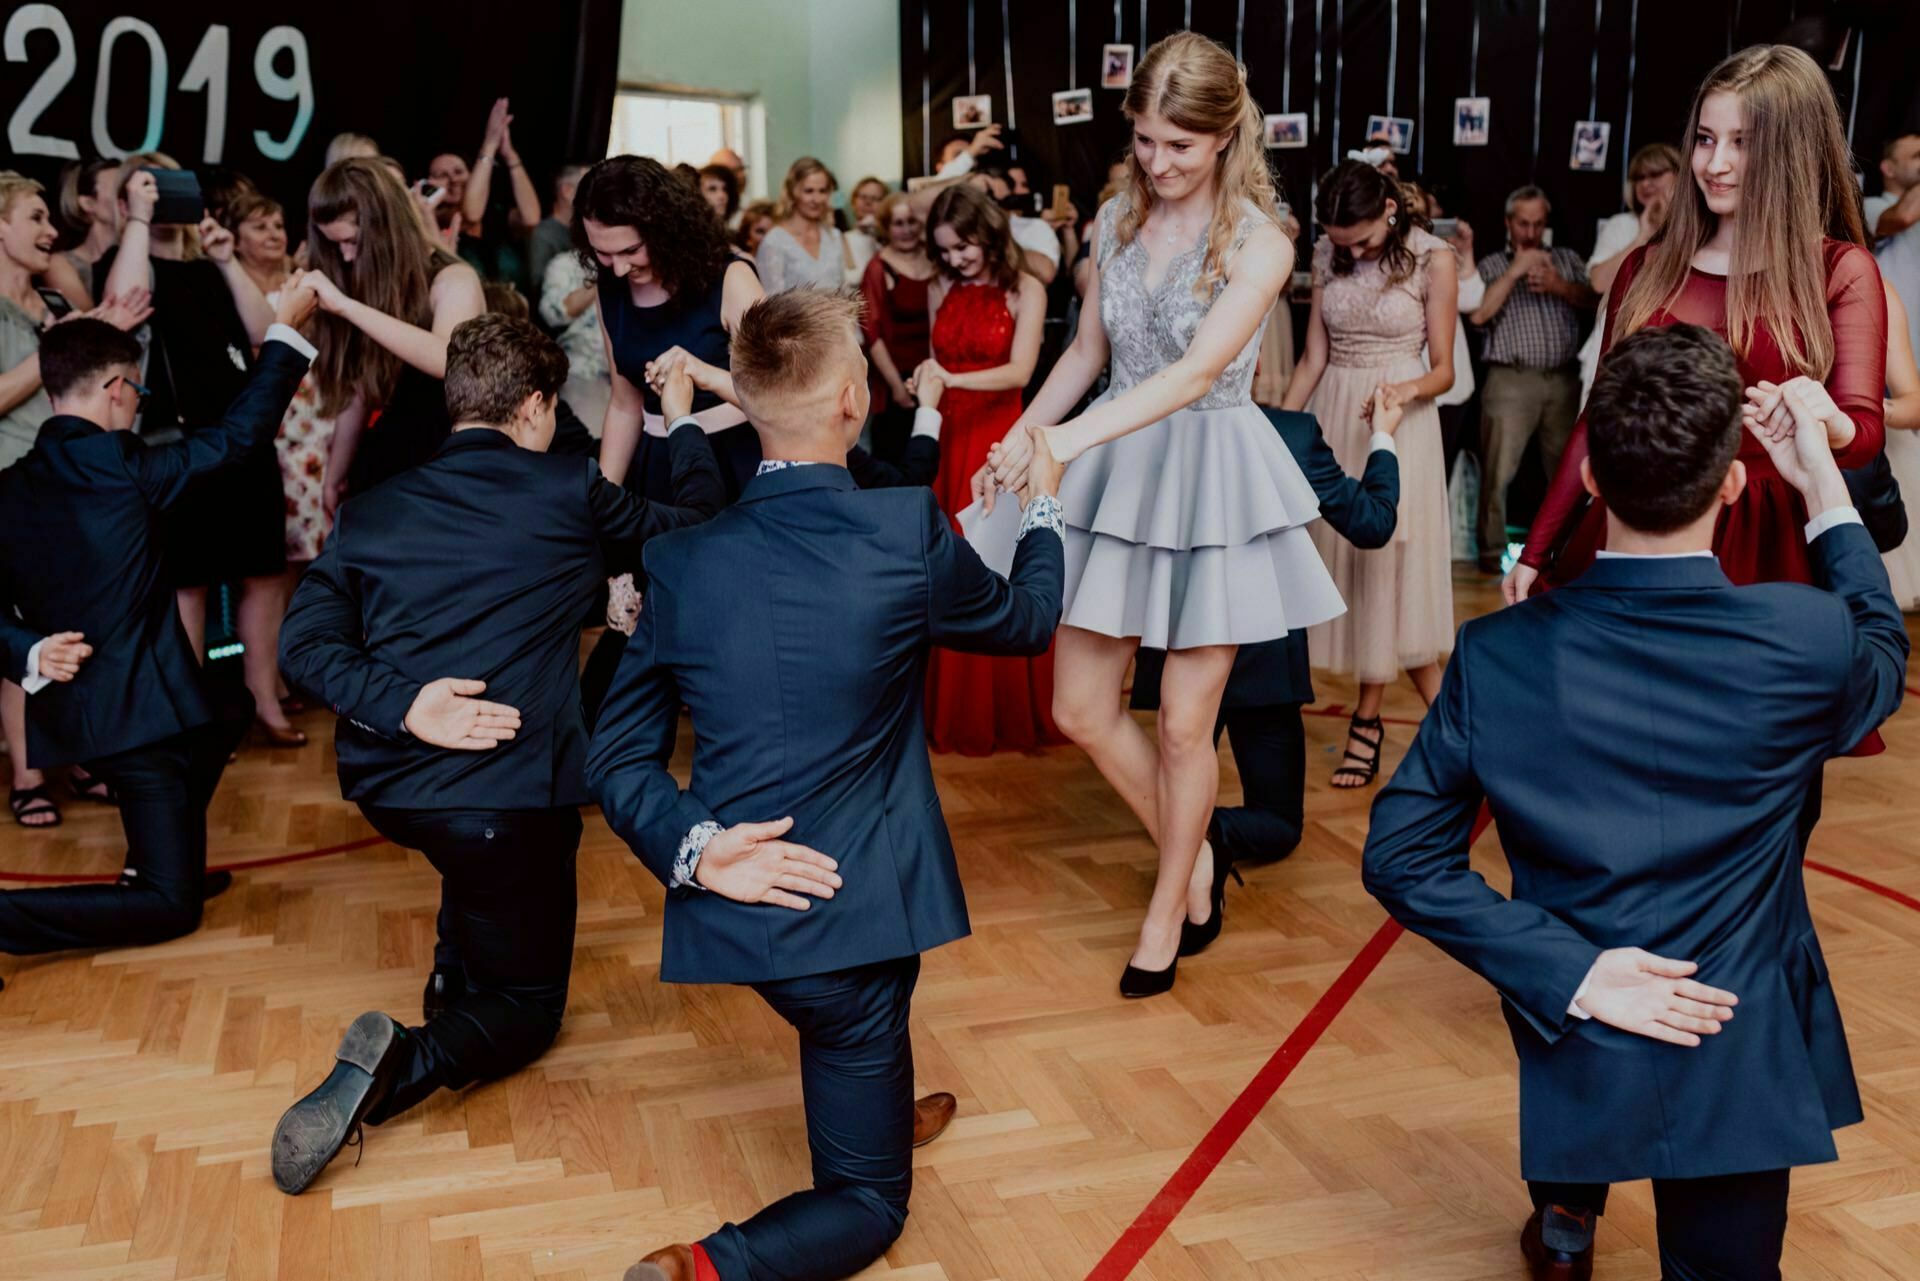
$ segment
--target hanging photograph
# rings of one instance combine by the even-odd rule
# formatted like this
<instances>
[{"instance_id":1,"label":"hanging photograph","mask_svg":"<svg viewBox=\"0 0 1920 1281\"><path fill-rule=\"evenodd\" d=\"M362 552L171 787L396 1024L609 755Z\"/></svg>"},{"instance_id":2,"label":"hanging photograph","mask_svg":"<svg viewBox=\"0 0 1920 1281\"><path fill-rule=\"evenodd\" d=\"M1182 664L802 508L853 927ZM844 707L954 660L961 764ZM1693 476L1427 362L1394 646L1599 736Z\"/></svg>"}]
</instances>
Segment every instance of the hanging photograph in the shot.
<instances>
[{"instance_id":1,"label":"hanging photograph","mask_svg":"<svg viewBox=\"0 0 1920 1281\"><path fill-rule=\"evenodd\" d=\"M980 94L955 97L952 102L952 123L955 130L970 130L982 128L992 123L991 95Z\"/></svg>"},{"instance_id":2,"label":"hanging photograph","mask_svg":"<svg viewBox=\"0 0 1920 1281\"><path fill-rule=\"evenodd\" d=\"M1082 88L1056 92L1052 94L1053 122L1058 125L1085 123L1092 119L1093 113L1091 90Z\"/></svg>"},{"instance_id":3,"label":"hanging photograph","mask_svg":"<svg viewBox=\"0 0 1920 1281\"><path fill-rule=\"evenodd\" d=\"M1464 97L1455 99L1453 133L1453 141L1456 146L1487 146L1489 141L1490 99L1485 97Z\"/></svg>"},{"instance_id":4,"label":"hanging photograph","mask_svg":"<svg viewBox=\"0 0 1920 1281\"><path fill-rule=\"evenodd\" d=\"M1595 172L1604 171L1607 167L1610 136L1610 123L1602 121L1580 121L1574 127L1570 168L1577 171Z\"/></svg>"},{"instance_id":5,"label":"hanging photograph","mask_svg":"<svg viewBox=\"0 0 1920 1281\"><path fill-rule=\"evenodd\" d=\"M1368 142L1384 141L1396 154L1408 154L1412 148L1413 120L1409 118L1380 115L1369 115L1366 129L1366 138Z\"/></svg>"},{"instance_id":6,"label":"hanging photograph","mask_svg":"<svg viewBox=\"0 0 1920 1281\"><path fill-rule=\"evenodd\" d=\"M1124 90L1128 88L1132 79L1135 48L1129 44L1105 44L1102 51L1101 88Z\"/></svg>"},{"instance_id":7,"label":"hanging photograph","mask_svg":"<svg viewBox=\"0 0 1920 1281\"><path fill-rule=\"evenodd\" d=\"M1298 149L1308 146L1308 118L1306 113L1283 113L1265 115L1265 144L1268 149Z\"/></svg>"}]
</instances>

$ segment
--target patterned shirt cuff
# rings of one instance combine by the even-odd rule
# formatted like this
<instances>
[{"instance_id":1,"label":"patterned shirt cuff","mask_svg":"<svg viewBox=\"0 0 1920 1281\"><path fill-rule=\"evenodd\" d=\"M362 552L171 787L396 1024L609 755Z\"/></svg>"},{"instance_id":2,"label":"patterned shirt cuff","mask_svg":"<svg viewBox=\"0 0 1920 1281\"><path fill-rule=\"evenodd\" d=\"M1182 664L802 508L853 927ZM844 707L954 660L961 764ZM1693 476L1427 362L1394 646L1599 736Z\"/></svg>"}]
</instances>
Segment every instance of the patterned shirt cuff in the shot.
<instances>
[{"instance_id":1,"label":"patterned shirt cuff","mask_svg":"<svg viewBox=\"0 0 1920 1281\"><path fill-rule=\"evenodd\" d=\"M699 861L709 842L723 830L719 823L710 820L698 824L690 830L679 845L672 871L670 888L683 888L704 889L697 881L695 875Z\"/></svg>"},{"instance_id":2,"label":"patterned shirt cuff","mask_svg":"<svg viewBox=\"0 0 1920 1281\"><path fill-rule=\"evenodd\" d=\"M1029 502L1023 510L1020 529L1017 538L1023 538L1031 531L1040 528L1050 529L1064 541L1064 511L1059 498L1049 495L1039 495Z\"/></svg>"}]
</instances>

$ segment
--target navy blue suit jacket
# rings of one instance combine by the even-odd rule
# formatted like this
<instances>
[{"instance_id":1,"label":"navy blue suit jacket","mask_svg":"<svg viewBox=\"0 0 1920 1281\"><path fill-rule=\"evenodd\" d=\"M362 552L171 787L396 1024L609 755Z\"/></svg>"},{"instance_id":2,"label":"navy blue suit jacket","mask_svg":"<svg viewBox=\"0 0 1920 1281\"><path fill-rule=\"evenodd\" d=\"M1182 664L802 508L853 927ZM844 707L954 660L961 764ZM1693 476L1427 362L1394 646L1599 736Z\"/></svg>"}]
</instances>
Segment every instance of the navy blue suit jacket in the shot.
<instances>
[{"instance_id":1,"label":"navy blue suit jacket","mask_svg":"<svg viewBox=\"0 0 1920 1281\"><path fill-rule=\"evenodd\" d=\"M1321 515L1335 531L1359 548L1376 549L1385 546L1396 530L1399 481L1398 456L1383 450L1370 451L1361 477L1348 477L1325 440L1315 415L1267 408L1265 412L1317 494ZM1276 640L1240 647L1222 699L1222 709L1310 703L1313 699L1307 632L1298 629ZM1157 710L1165 652L1142 647L1136 659L1131 706L1138 710Z\"/></svg>"},{"instance_id":2,"label":"navy blue suit jacket","mask_svg":"<svg viewBox=\"0 0 1920 1281\"><path fill-rule=\"evenodd\" d=\"M1364 858L1365 885L1397 919L1485 977L1500 991L1520 1060L1522 1173L1530 1180L1583 1182L1706 1177L1835 1160L1831 1131L1863 1116L1839 1012L1805 898L1801 818L1826 760L1844 753L1898 707L1909 641L1879 556L1865 528L1847 523L1822 534L1809 550L1819 588L1779 583L1733 588L1713 559L1602 560L1565 588L1467 624L1410 753L1375 803ZM1567 1007L1600 950L1628 945L1699 964L1698 979L1740 997L1733 1020L1695 1049L1667 1044L1571 1016ZM1500 896L1469 868L1468 838L1483 797L1490 806L1512 873L1511 897Z\"/></svg>"},{"instance_id":3,"label":"navy blue suit jacket","mask_svg":"<svg viewBox=\"0 0 1920 1281\"><path fill-rule=\"evenodd\" d=\"M696 825L795 819L787 838L837 859L844 887L806 910L736 902L696 887L672 890L667 897L661 977L674 982L759 982L807 976L923 952L969 933L965 902L926 749L922 707L928 649L935 644L978 653L1036 655L1047 649L1061 613L1065 558L1060 537L1039 529L1020 540L1010 581L992 573L954 532L927 488L858 489L847 469L816 463L755 477L736 502L708 524L655 539L644 555L651 589L592 736L587 776L609 824L666 885L680 844ZM684 699L696 740L690 785L683 792L668 771Z\"/></svg>"},{"instance_id":4,"label":"navy blue suit jacket","mask_svg":"<svg viewBox=\"0 0 1920 1281\"><path fill-rule=\"evenodd\" d=\"M160 519L196 478L270 450L280 423L309 361L283 341L265 342L252 374L220 423L194 431L175 443L151 447L129 431L109 431L78 417L58 415L46 420L31 452L0 474L0 615L17 607L30 633L81 631L94 651L72 682L51 684L28 698L27 759L35 769L88 761L156 743L214 719L200 664L180 622L173 589L164 572ZM8 675L20 675L26 653L17 639L5 639Z\"/></svg>"},{"instance_id":5,"label":"navy blue suit jacket","mask_svg":"<svg viewBox=\"0 0 1920 1281\"><path fill-rule=\"evenodd\" d=\"M341 509L331 538L295 592L281 631L281 664L291 682L328 702L342 718L335 739L343 795L366 804L409 809L536 809L585 803L586 736L578 680L579 621L608 574L637 567L644 542L657 533L707 519L725 499L718 464L701 430L690 424L668 439L676 506L650 502L607 481L593 460L528 451L502 432L478 427L452 433L432 458L349 500ZM484 698L518 708L523 720L515 738L483 752L442 749L420 742L405 731L404 720L423 683L444 677L485 680Z\"/></svg>"}]
</instances>

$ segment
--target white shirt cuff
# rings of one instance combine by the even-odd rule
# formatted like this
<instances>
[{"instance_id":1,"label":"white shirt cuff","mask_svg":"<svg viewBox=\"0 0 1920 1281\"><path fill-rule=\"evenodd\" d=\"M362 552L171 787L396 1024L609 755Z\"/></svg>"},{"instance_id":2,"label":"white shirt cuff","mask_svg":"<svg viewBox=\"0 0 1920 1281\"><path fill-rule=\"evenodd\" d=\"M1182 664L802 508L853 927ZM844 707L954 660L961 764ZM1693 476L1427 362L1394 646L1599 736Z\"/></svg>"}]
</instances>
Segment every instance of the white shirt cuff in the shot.
<instances>
[{"instance_id":1,"label":"white shirt cuff","mask_svg":"<svg viewBox=\"0 0 1920 1281\"><path fill-rule=\"evenodd\" d=\"M285 324L276 322L270 325L265 336L265 341L281 341L302 354L310 362L317 358L317 349L295 329Z\"/></svg>"},{"instance_id":2,"label":"white shirt cuff","mask_svg":"<svg viewBox=\"0 0 1920 1281\"><path fill-rule=\"evenodd\" d=\"M975 166L975 159L971 151L963 151L934 175L939 179L952 179L972 172Z\"/></svg>"},{"instance_id":3,"label":"white shirt cuff","mask_svg":"<svg viewBox=\"0 0 1920 1281\"><path fill-rule=\"evenodd\" d=\"M36 693L51 683L51 679L40 674L40 657L45 638L32 646L28 652L25 673L20 683L25 693L30 695Z\"/></svg>"},{"instance_id":4,"label":"white shirt cuff","mask_svg":"<svg viewBox=\"0 0 1920 1281\"><path fill-rule=\"evenodd\" d=\"M938 410L926 407L916 409L911 436L923 436L938 440L944 419Z\"/></svg>"},{"instance_id":5,"label":"white shirt cuff","mask_svg":"<svg viewBox=\"0 0 1920 1281\"><path fill-rule=\"evenodd\" d=\"M1392 436L1387 433L1377 431L1371 434L1369 445L1371 451L1383 451L1397 458L1397 450Z\"/></svg>"},{"instance_id":6,"label":"white shirt cuff","mask_svg":"<svg viewBox=\"0 0 1920 1281\"><path fill-rule=\"evenodd\" d=\"M704 890L696 878L697 866L707 844L723 830L718 822L709 820L696 825L684 837L677 850L671 876L670 888L690 888Z\"/></svg>"},{"instance_id":7,"label":"white shirt cuff","mask_svg":"<svg viewBox=\"0 0 1920 1281\"><path fill-rule=\"evenodd\" d=\"M1568 1013L1578 1019L1585 1021L1591 1019L1592 1015L1581 1007L1580 1002L1589 990L1592 976L1591 968L1579 986L1569 1004Z\"/></svg>"},{"instance_id":8,"label":"white shirt cuff","mask_svg":"<svg viewBox=\"0 0 1920 1281\"><path fill-rule=\"evenodd\" d=\"M1864 524L1856 508L1849 506L1831 508L1810 520L1805 527L1806 542L1810 544L1830 529L1847 524Z\"/></svg>"}]
</instances>

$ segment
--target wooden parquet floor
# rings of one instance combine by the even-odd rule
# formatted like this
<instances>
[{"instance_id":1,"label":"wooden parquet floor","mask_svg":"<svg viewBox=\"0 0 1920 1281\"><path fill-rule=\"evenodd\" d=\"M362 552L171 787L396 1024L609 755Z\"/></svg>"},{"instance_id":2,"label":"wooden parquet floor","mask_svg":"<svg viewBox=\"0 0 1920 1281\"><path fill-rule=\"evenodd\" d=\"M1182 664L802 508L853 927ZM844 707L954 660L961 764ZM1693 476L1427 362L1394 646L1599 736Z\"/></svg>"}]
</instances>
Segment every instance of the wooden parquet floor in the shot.
<instances>
[{"instance_id":1,"label":"wooden parquet floor","mask_svg":"<svg viewBox=\"0 0 1920 1281\"><path fill-rule=\"evenodd\" d=\"M340 1159L306 1196L284 1198L267 1177L267 1142L278 1113L325 1072L344 1025L367 1007L414 1019L431 951L438 880L423 859L383 845L242 872L194 936L161 947L0 963L0 1280L511 1281L616 1278L644 1249L699 1235L809 1181L792 1035L749 991L659 984L660 888L594 817L579 861L580 917L569 1017L556 1047L530 1071L431 1103L367 1136L363 1162ZM1123 1003L1114 989L1152 879L1153 849L1078 750L936 763L971 902L975 935L927 957L913 1019L920 1085L956 1092L961 1114L945 1138L917 1153L912 1215L895 1249L864 1276L916 1281L1077 1281L1087 1275L1383 921L1357 876L1371 796L1328 789L1344 721L1309 717L1309 828L1301 851L1230 889L1226 935L1163 999ZM1419 940L1402 939L1132 1273L1165 1281L1504 1281L1525 1276L1514 1241L1527 1208L1517 1169L1514 1055L1490 989ZM1920 1275L1920 912L1811 871L1810 889L1851 1037L1869 1120L1839 1135L1842 1161L1797 1175L1785 1272L1794 1281L1907 1281ZM250 747L228 774L210 816L215 863L353 842L369 830L336 792L326 718L312 716L316 746L286 754ZM1815 857L1920 898L1920 708L1889 725L1887 755L1830 767ZM56 834L0 829L0 869L66 875L117 871L122 846L112 811L74 804ZM1651 1197L1638 1185L1618 1189L1599 1238L1599 1281L1656 1279ZM1490 833L1475 860L1497 885L1506 878ZM1485 582L1460 584L1462 613L1491 606ZM1391 694L1388 714L1416 720L1418 701L1404 686ZM1322 706L1352 701L1351 689L1323 679ZM1414 733L1399 723L1388 729L1390 765ZM1225 796L1238 790L1224 752Z\"/></svg>"}]
</instances>

